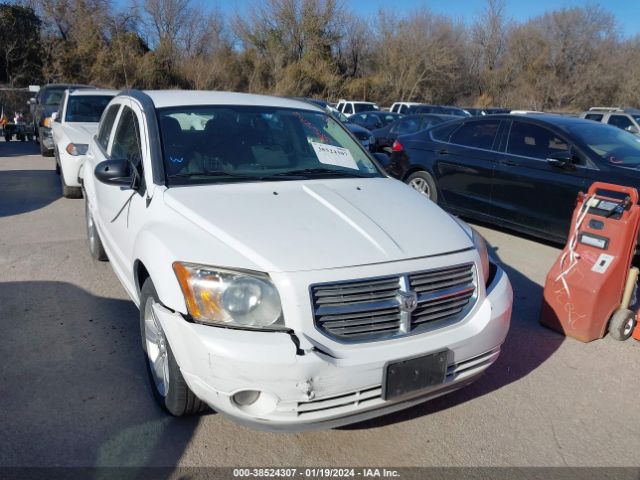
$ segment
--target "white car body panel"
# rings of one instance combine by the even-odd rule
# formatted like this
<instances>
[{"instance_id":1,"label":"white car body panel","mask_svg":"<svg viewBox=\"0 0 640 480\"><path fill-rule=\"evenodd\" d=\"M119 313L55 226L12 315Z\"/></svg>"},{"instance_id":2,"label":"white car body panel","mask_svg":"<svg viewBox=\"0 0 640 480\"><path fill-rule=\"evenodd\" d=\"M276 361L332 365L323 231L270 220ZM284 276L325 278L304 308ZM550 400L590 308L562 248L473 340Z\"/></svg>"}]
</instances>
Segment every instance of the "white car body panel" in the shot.
<instances>
[{"instance_id":1,"label":"white car body panel","mask_svg":"<svg viewBox=\"0 0 640 480\"><path fill-rule=\"evenodd\" d=\"M141 123L142 160L148 189L139 192L98 182L93 171L112 152L113 134L105 151L92 139L83 170L85 197L113 269L133 301L140 306L138 267L143 264L155 286L161 303L153 307L189 388L213 408L240 421L263 429L284 430L329 427L354 422L411 406L469 384L495 361L510 326L512 291L506 274L499 268L487 288L481 278L481 259L468 234L447 213L403 183L389 178L348 178L235 183L172 187L153 183L151 149L142 104L122 94L111 102L132 108ZM315 326L309 289L314 284L380 277L464 264L475 264L476 302L462 320L434 331L379 341L347 343L328 337ZM266 272L280 295L287 332L268 332L223 328L187 321L187 307L172 266L175 260L230 269ZM445 383L405 398L387 401L380 396L383 373L386 363L448 349L448 371ZM259 104L322 111L303 102L252 95L198 92L147 92L156 106L223 104ZM243 389L257 389L264 393L257 403L241 408L232 400L233 394ZM356 400L348 405L334 399L352 395Z\"/></svg>"}]
</instances>

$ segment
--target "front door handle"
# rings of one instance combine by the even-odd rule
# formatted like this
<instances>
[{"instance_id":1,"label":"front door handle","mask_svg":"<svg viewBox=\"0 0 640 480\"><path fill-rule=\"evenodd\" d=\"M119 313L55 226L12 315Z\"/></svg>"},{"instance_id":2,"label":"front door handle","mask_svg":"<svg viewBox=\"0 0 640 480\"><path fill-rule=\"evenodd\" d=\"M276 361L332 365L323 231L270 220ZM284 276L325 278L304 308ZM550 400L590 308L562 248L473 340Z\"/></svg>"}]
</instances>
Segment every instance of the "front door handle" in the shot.
<instances>
[{"instance_id":1,"label":"front door handle","mask_svg":"<svg viewBox=\"0 0 640 480\"><path fill-rule=\"evenodd\" d=\"M437 152L439 156L440 155L448 155L449 153L450 152L446 149L444 148L442 149L441 149Z\"/></svg>"}]
</instances>

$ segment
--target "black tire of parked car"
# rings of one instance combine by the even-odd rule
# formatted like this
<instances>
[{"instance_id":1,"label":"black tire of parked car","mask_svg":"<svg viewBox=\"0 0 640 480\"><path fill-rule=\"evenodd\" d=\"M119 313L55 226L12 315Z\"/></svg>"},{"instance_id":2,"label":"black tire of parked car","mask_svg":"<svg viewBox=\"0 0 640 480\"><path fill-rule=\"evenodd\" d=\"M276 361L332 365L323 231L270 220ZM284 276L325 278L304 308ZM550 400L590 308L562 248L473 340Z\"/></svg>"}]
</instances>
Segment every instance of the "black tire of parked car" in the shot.
<instances>
[{"instance_id":1,"label":"black tire of parked car","mask_svg":"<svg viewBox=\"0 0 640 480\"><path fill-rule=\"evenodd\" d=\"M64 176L59 170L59 166L56 162L56 170L59 175L61 185L63 197L68 198L76 199L78 198L82 198L82 191L81 187L68 186L64 180Z\"/></svg>"},{"instance_id":2,"label":"black tire of parked car","mask_svg":"<svg viewBox=\"0 0 640 480\"><path fill-rule=\"evenodd\" d=\"M636 325L636 317L632 311L625 309L618 309L613 315L610 321L608 331L610 336L614 339L620 341L627 340L631 336Z\"/></svg>"},{"instance_id":3,"label":"black tire of parked car","mask_svg":"<svg viewBox=\"0 0 640 480\"><path fill-rule=\"evenodd\" d=\"M168 367L168 388L164 396L156 386L153 374L151 362L148 356L145 334L145 309L151 308L149 299L156 303L160 303L156 290L151 279L147 278L142 286L140 294L140 325L141 339L147 375L151 390L155 399L162 408L173 416L185 416L199 413L207 409L207 405L198 398L189 388L182 374L162 329L160 330L165 342Z\"/></svg>"},{"instance_id":4,"label":"black tire of parked car","mask_svg":"<svg viewBox=\"0 0 640 480\"><path fill-rule=\"evenodd\" d=\"M53 151L51 151L44 146L43 142L39 142L40 146L40 151L42 156L45 157L53 157L54 155Z\"/></svg>"},{"instance_id":5,"label":"black tire of parked car","mask_svg":"<svg viewBox=\"0 0 640 480\"><path fill-rule=\"evenodd\" d=\"M108 257L102 243L96 226L91 215L87 200L85 200L85 219L89 249L92 258L99 261L107 261Z\"/></svg>"},{"instance_id":6,"label":"black tire of parked car","mask_svg":"<svg viewBox=\"0 0 640 480\"><path fill-rule=\"evenodd\" d=\"M419 170L412 173L406 178L405 183L426 196L434 202L437 202L437 192L435 183L431 175L427 172L423 170Z\"/></svg>"}]
</instances>

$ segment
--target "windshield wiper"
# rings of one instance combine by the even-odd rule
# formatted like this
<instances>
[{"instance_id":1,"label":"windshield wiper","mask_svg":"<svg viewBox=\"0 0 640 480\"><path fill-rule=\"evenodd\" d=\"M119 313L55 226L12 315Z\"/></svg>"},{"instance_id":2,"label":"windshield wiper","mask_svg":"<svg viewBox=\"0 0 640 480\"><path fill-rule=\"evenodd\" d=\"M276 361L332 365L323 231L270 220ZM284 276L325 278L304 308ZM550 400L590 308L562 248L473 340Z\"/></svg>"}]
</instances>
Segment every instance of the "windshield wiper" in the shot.
<instances>
[{"instance_id":1,"label":"windshield wiper","mask_svg":"<svg viewBox=\"0 0 640 480\"><path fill-rule=\"evenodd\" d=\"M290 171L277 173L273 176L290 176L311 175L315 174L343 176L361 178L368 178L372 175L364 174L358 171L347 171L330 169L320 168L306 168L304 169L292 170Z\"/></svg>"},{"instance_id":2,"label":"windshield wiper","mask_svg":"<svg viewBox=\"0 0 640 480\"><path fill-rule=\"evenodd\" d=\"M180 178L205 177L224 177L248 180L282 180L282 176L272 175L261 175L257 174L253 175L244 174L221 171L209 171L207 172L189 172L172 174L167 177L172 178ZM297 177L304 178L298 174Z\"/></svg>"}]
</instances>

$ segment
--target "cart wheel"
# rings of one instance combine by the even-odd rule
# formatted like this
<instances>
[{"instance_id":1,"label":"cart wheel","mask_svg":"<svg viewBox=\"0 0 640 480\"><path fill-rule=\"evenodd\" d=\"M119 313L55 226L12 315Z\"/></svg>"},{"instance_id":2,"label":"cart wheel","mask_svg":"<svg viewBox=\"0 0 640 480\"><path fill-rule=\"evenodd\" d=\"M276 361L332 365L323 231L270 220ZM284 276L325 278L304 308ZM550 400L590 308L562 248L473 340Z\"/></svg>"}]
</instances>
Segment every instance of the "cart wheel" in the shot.
<instances>
[{"instance_id":1,"label":"cart wheel","mask_svg":"<svg viewBox=\"0 0 640 480\"><path fill-rule=\"evenodd\" d=\"M625 309L618 309L613 315L610 321L608 331L611 337L619 341L627 340L632 334L636 324L636 316L632 311Z\"/></svg>"}]
</instances>

